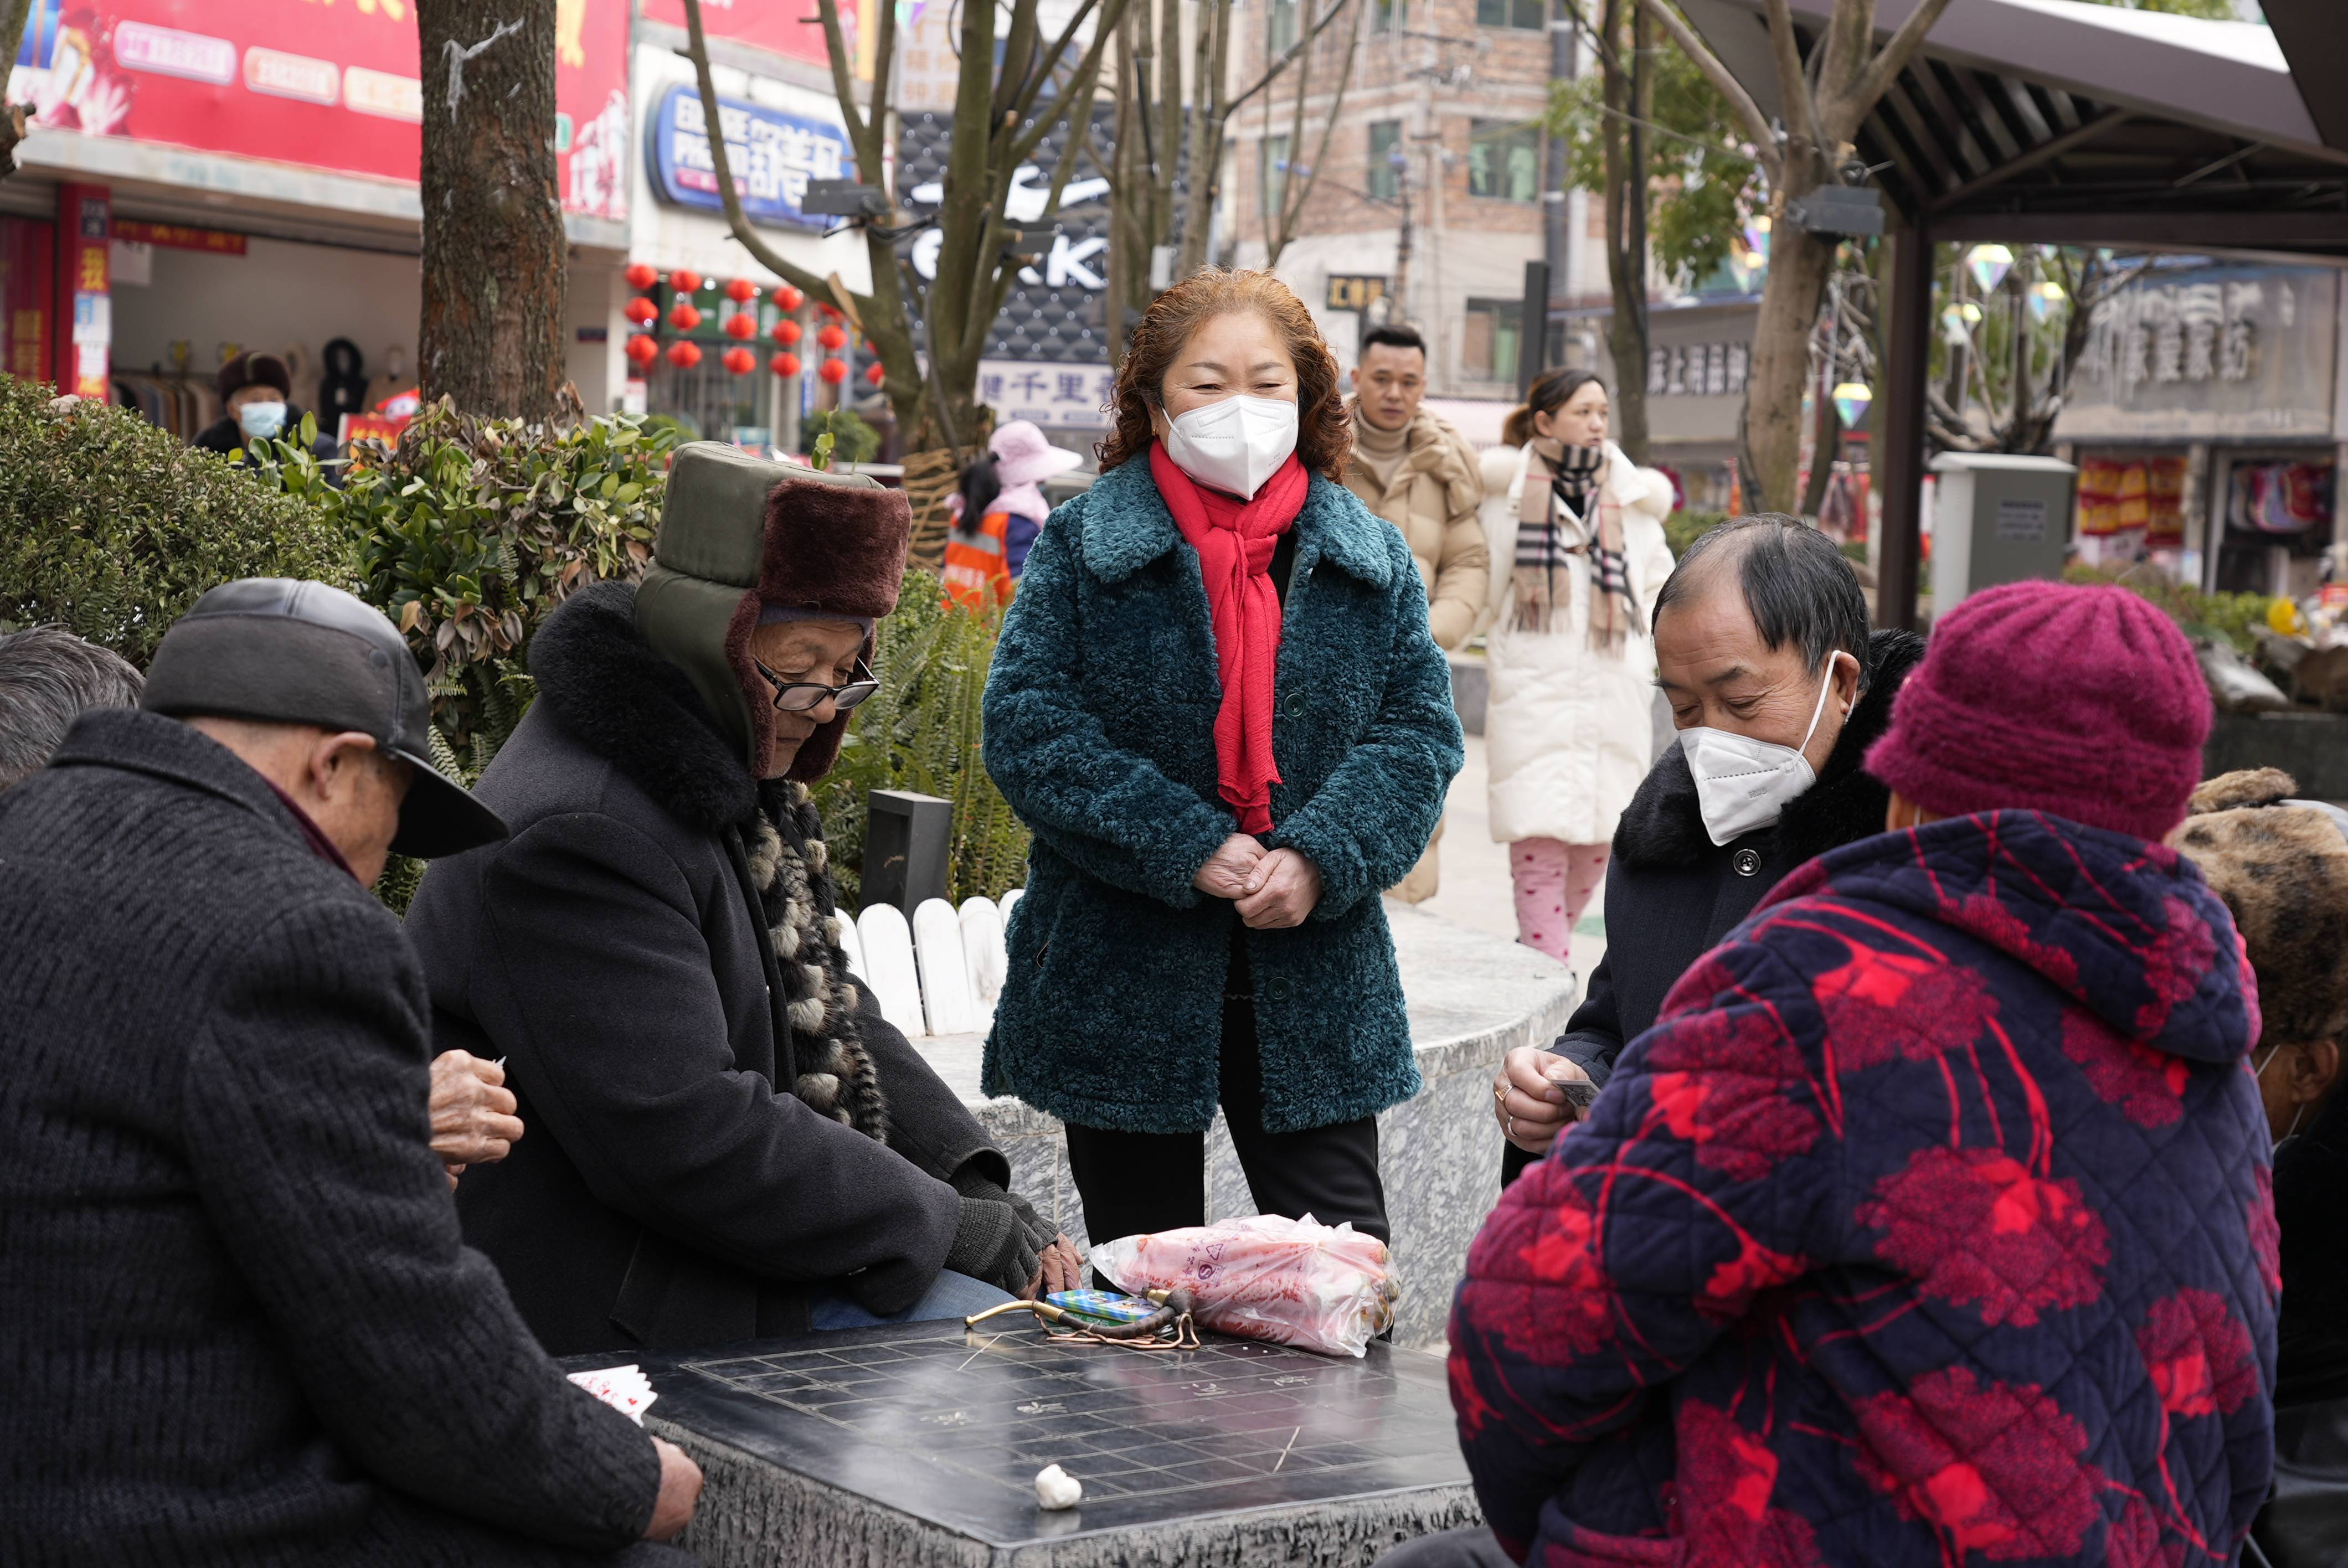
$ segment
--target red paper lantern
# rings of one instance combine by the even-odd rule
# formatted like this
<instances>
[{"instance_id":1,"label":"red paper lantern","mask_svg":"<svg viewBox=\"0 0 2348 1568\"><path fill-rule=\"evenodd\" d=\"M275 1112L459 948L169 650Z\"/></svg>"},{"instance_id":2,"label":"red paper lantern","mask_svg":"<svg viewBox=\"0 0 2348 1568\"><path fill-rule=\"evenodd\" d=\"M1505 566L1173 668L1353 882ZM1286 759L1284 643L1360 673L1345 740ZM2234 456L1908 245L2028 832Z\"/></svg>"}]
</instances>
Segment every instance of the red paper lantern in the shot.
<instances>
[{"instance_id":1,"label":"red paper lantern","mask_svg":"<svg viewBox=\"0 0 2348 1568\"><path fill-rule=\"evenodd\" d=\"M817 309L829 319L838 320L841 318L841 313L836 305L829 302L818 302Z\"/></svg>"},{"instance_id":2,"label":"red paper lantern","mask_svg":"<svg viewBox=\"0 0 2348 1568\"><path fill-rule=\"evenodd\" d=\"M657 305L648 298L638 296L629 300L623 309L623 313L630 321L639 326L649 326L659 318L659 311Z\"/></svg>"},{"instance_id":3,"label":"red paper lantern","mask_svg":"<svg viewBox=\"0 0 2348 1568\"><path fill-rule=\"evenodd\" d=\"M631 288L639 291L650 290L659 280L659 271L650 264L644 262L634 262L624 269L623 278Z\"/></svg>"},{"instance_id":4,"label":"red paper lantern","mask_svg":"<svg viewBox=\"0 0 2348 1568\"><path fill-rule=\"evenodd\" d=\"M883 384L886 377L885 367L877 360L869 365L865 374L869 383L876 387Z\"/></svg>"},{"instance_id":5,"label":"red paper lantern","mask_svg":"<svg viewBox=\"0 0 2348 1568\"><path fill-rule=\"evenodd\" d=\"M640 367L648 367L658 356L661 351L658 343L651 335L636 334L629 337L623 348L628 358Z\"/></svg>"},{"instance_id":6,"label":"red paper lantern","mask_svg":"<svg viewBox=\"0 0 2348 1568\"><path fill-rule=\"evenodd\" d=\"M697 292L702 286L703 280L697 272L688 268L681 268L671 271L668 281L672 289L679 292L687 294Z\"/></svg>"},{"instance_id":7,"label":"red paper lantern","mask_svg":"<svg viewBox=\"0 0 2348 1568\"><path fill-rule=\"evenodd\" d=\"M799 358L790 352L778 352L772 355L768 362L770 370L778 376L788 379L798 375L801 368Z\"/></svg>"},{"instance_id":8,"label":"red paper lantern","mask_svg":"<svg viewBox=\"0 0 2348 1568\"><path fill-rule=\"evenodd\" d=\"M785 282L778 285L773 292L773 297L779 309L787 313L798 312L805 302L805 296L799 289Z\"/></svg>"},{"instance_id":9,"label":"red paper lantern","mask_svg":"<svg viewBox=\"0 0 2348 1568\"><path fill-rule=\"evenodd\" d=\"M668 317L669 323L679 332L690 332L697 328L703 319L701 311L689 302L680 301L670 312Z\"/></svg>"},{"instance_id":10,"label":"red paper lantern","mask_svg":"<svg viewBox=\"0 0 2348 1568\"><path fill-rule=\"evenodd\" d=\"M818 343L825 350L835 352L843 347L847 341L847 334L839 325L828 323L819 329L816 335Z\"/></svg>"},{"instance_id":11,"label":"red paper lantern","mask_svg":"<svg viewBox=\"0 0 2348 1568\"><path fill-rule=\"evenodd\" d=\"M802 335L802 328L798 322L786 317L776 322L771 329L771 335L776 342L786 346L797 345Z\"/></svg>"},{"instance_id":12,"label":"red paper lantern","mask_svg":"<svg viewBox=\"0 0 2348 1568\"><path fill-rule=\"evenodd\" d=\"M747 303L756 299L758 292L757 285L747 278L737 277L727 282L723 291L726 298L737 303Z\"/></svg>"},{"instance_id":13,"label":"red paper lantern","mask_svg":"<svg viewBox=\"0 0 2348 1568\"><path fill-rule=\"evenodd\" d=\"M835 358L826 358L819 366L818 374L825 383L836 385L843 382L849 374L848 367L844 361Z\"/></svg>"},{"instance_id":14,"label":"red paper lantern","mask_svg":"<svg viewBox=\"0 0 2348 1568\"><path fill-rule=\"evenodd\" d=\"M755 370L757 362L754 354L747 347L736 346L727 349L722 356L721 362L728 372L736 375L747 375Z\"/></svg>"},{"instance_id":15,"label":"red paper lantern","mask_svg":"<svg viewBox=\"0 0 2348 1568\"><path fill-rule=\"evenodd\" d=\"M747 313L737 313L726 318L723 325L724 332L729 336L738 340L747 340L757 335L757 328L755 317Z\"/></svg>"},{"instance_id":16,"label":"red paper lantern","mask_svg":"<svg viewBox=\"0 0 2348 1568\"><path fill-rule=\"evenodd\" d=\"M681 369L691 369L699 364L703 353L698 345L689 341L679 341L670 344L666 352L666 356L671 364Z\"/></svg>"}]
</instances>

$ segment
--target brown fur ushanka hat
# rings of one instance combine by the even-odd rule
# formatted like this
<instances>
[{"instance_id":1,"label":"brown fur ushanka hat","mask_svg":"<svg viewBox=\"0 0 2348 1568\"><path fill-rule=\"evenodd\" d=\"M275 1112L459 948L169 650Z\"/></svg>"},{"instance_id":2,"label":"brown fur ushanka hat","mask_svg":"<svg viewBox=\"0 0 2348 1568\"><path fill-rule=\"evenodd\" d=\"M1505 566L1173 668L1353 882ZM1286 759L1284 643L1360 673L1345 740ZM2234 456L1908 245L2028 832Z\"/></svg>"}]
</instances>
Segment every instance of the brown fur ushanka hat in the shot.
<instances>
[{"instance_id":1,"label":"brown fur ushanka hat","mask_svg":"<svg viewBox=\"0 0 2348 1568\"><path fill-rule=\"evenodd\" d=\"M2293 779L2276 769L2260 769L2224 774L2196 790L2179 845L2231 909L2257 980L2265 1043L2296 1043L2330 1039L2348 1047L2348 837L2324 811L2281 804L2297 793Z\"/></svg>"},{"instance_id":2,"label":"brown fur ushanka hat","mask_svg":"<svg viewBox=\"0 0 2348 1568\"><path fill-rule=\"evenodd\" d=\"M636 624L654 648L684 670L723 727L741 746L754 776L762 776L774 741L772 693L751 662L750 641L765 605L861 620L878 620L895 610L903 576L911 521L906 497L863 476L833 475L773 463L723 444L702 442L681 446L673 459L654 561L636 594ZM820 778L836 761L847 723L843 713L802 743L787 776L805 783Z\"/></svg>"}]
</instances>

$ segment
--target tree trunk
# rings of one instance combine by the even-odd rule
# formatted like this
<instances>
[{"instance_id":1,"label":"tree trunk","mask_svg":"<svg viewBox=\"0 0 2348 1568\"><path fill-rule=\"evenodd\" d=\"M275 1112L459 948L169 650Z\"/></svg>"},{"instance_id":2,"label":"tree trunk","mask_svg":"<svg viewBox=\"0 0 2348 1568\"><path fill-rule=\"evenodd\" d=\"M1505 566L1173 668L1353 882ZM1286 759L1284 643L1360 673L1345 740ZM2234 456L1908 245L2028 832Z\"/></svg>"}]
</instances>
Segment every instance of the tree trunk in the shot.
<instances>
[{"instance_id":1,"label":"tree trunk","mask_svg":"<svg viewBox=\"0 0 2348 1568\"><path fill-rule=\"evenodd\" d=\"M1653 46L1651 21L1632 0L1609 0L1602 23L1610 48L1601 64L1601 87L1607 109L1602 129L1606 180L1605 214L1612 310L1609 323L1609 347L1619 384L1612 391L1612 433L1617 443L1634 464L1647 461L1650 436L1647 403L1650 341L1646 293L1649 265L1646 213L1650 173L1645 123L1652 118L1653 78L1649 52Z\"/></svg>"},{"instance_id":2,"label":"tree trunk","mask_svg":"<svg viewBox=\"0 0 2348 1568\"><path fill-rule=\"evenodd\" d=\"M1804 194L1818 184L1816 173L1789 157L1788 172L1803 169L1801 190L1785 192L1774 200L1767 274L1757 318L1744 422L1741 475L1747 511L1784 510L1797 505L1803 395L1811 376L1810 343L1833 262L1838 241L1797 229L1785 215L1786 200Z\"/></svg>"},{"instance_id":3,"label":"tree trunk","mask_svg":"<svg viewBox=\"0 0 2348 1568\"><path fill-rule=\"evenodd\" d=\"M425 396L448 395L466 412L538 420L552 415L563 376L567 251L554 154L557 0L417 0L425 111L422 131L423 281L418 367Z\"/></svg>"}]
</instances>

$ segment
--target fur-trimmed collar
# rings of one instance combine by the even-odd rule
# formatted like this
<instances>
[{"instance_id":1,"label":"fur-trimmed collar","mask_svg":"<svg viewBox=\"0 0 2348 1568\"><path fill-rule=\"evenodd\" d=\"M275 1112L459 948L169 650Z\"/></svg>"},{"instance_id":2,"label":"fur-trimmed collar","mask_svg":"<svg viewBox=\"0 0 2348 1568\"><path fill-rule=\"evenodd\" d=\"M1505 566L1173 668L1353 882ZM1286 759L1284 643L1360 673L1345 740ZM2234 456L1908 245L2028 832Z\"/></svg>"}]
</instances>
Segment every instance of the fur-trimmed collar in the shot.
<instances>
[{"instance_id":1,"label":"fur-trimmed collar","mask_svg":"<svg viewBox=\"0 0 2348 1568\"><path fill-rule=\"evenodd\" d=\"M575 593L551 615L529 644L528 664L541 697L565 731L610 762L674 816L694 828L713 832L741 824L759 807L757 787L737 748L726 740L684 671L654 651L634 625L633 585L602 582Z\"/></svg>"},{"instance_id":2,"label":"fur-trimmed collar","mask_svg":"<svg viewBox=\"0 0 2348 1568\"><path fill-rule=\"evenodd\" d=\"M1086 567L1105 583L1124 580L1181 543L1180 535L1149 473L1149 463L1138 457L1103 474L1083 497L1082 548ZM1307 497L1293 525L1298 539L1296 572L1300 578L1324 560L1375 589L1391 587L1393 564L1385 545L1392 527L1375 517L1353 493L1316 474L1310 477Z\"/></svg>"},{"instance_id":3,"label":"fur-trimmed collar","mask_svg":"<svg viewBox=\"0 0 2348 1568\"><path fill-rule=\"evenodd\" d=\"M1869 639L1870 685L1855 707L1818 782L1786 807L1773 832L1797 862L1807 860L1827 850L1882 831L1889 791L1860 768L1867 749L1888 730L1898 688L1922 656L1924 641L1911 632L1882 629ZM1657 761L1622 816L1613 843L1614 852L1630 867L1691 866L1717 852L1703 824L1694 783L1682 750L1674 743Z\"/></svg>"}]
</instances>

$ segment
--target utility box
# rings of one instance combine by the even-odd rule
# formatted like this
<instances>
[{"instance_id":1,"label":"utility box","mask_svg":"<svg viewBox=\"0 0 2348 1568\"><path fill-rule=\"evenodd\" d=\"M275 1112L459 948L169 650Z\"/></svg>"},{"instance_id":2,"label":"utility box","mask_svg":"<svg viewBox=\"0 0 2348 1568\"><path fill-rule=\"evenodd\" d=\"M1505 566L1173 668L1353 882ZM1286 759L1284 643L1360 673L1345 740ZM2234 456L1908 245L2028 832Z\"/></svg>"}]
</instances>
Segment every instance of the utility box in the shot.
<instances>
[{"instance_id":1,"label":"utility box","mask_svg":"<svg viewBox=\"0 0 2348 1568\"><path fill-rule=\"evenodd\" d=\"M1932 460L1938 495L1933 518L1931 589L1936 618L1972 593L2000 583L2035 579L2059 580L2068 552L2077 468L2054 458L2000 454L1946 453Z\"/></svg>"},{"instance_id":2,"label":"utility box","mask_svg":"<svg viewBox=\"0 0 2348 1568\"><path fill-rule=\"evenodd\" d=\"M862 905L890 904L902 911L909 920L921 902L946 897L948 859L952 825L952 803L946 799L909 792L876 790L870 792L860 886Z\"/></svg>"}]
</instances>

